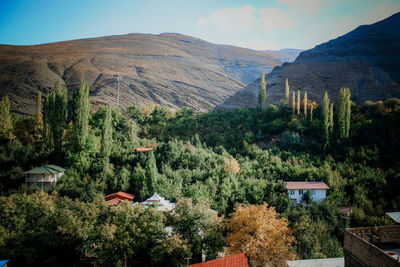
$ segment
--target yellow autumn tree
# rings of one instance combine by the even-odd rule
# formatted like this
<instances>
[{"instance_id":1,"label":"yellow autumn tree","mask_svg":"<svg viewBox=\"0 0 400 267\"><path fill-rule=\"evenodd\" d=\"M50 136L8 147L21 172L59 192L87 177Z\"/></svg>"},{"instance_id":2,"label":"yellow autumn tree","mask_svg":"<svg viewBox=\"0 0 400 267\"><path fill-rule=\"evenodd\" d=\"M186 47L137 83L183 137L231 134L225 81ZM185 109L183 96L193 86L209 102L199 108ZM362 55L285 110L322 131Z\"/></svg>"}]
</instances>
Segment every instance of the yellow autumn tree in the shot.
<instances>
[{"instance_id":1,"label":"yellow autumn tree","mask_svg":"<svg viewBox=\"0 0 400 267\"><path fill-rule=\"evenodd\" d=\"M237 207L234 212L230 214L230 218L227 223L227 228L228 232L226 242L228 249L227 253L230 255L242 252L245 254L251 266L286 266L286 261L294 259L295 255L291 252L292 244L296 241L288 225L287 219L279 217L279 213L276 212L274 207L268 207L268 204L264 202L264 204L259 206L253 205L243 206L242 204Z\"/></svg>"},{"instance_id":2,"label":"yellow autumn tree","mask_svg":"<svg viewBox=\"0 0 400 267\"><path fill-rule=\"evenodd\" d=\"M224 161L224 171L227 173L234 173L236 174L240 172L240 165L236 159L234 158L225 158Z\"/></svg>"}]
</instances>

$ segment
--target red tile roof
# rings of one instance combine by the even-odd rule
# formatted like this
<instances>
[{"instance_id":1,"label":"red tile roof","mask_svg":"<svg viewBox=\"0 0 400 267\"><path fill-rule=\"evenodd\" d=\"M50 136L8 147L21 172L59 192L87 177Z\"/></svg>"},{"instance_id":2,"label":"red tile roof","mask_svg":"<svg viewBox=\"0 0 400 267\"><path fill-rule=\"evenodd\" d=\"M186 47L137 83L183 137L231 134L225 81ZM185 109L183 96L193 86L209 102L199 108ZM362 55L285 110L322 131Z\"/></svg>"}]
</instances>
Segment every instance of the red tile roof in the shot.
<instances>
[{"instance_id":1,"label":"red tile roof","mask_svg":"<svg viewBox=\"0 0 400 267\"><path fill-rule=\"evenodd\" d=\"M323 182L311 182L303 181L301 182L286 182L286 189L289 190L318 190L329 189L329 187Z\"/></svg>"},{"instance_id":2,"label":"red tile roof","mask_svg":"<svg viewBox=\"0 0 400 267\"><path fill-rule=\"evenodd\" d=\"M123 192L120 191L120 192L113 193L106 196L105 195L105 200L108 201L114 199L127 200L132 201L134 199L134 195L133 195Z\"/></svg>"},{"instance_id":3,"label":"red tile roof","mask_svg":"<svg viewBox=\"0 0 400 267\"><path fill-rule=\"evenodd\" d=\"M221 258L204 262L191 265L189 265L189 267L193 266L194 267L248 267L247 261L245 256L244 253L239 253L241 254L236 254L234 255Z\"/></svg>"},{"instance_id":4,"label":"red tile roof","mask_svg":"<svg viewBox=\"0 0 400 267\"><path fill-rule=\"evenodd\" d=\"M151 145L148 146L152 147L157 147L157 145L155 144Z\"/></svg>"},{"instance_id":5,"label":"red tile roof","mask_svg":"<svg viewBox=\"0 0 400 267\"><path fill-rule=\"evenodd\" d=\"M136 148L136 152L148 152L154 149L152 148Z\"/></svg>"}]
</instances>

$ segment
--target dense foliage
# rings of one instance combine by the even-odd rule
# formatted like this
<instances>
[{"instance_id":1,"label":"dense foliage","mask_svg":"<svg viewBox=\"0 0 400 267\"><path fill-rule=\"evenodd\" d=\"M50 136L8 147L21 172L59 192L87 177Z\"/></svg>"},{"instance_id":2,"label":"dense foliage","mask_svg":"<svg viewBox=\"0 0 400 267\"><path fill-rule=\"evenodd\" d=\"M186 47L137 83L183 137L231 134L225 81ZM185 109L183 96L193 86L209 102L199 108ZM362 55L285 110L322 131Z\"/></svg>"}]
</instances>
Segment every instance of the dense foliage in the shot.
<instances>
[{"instance_id":1,"label":"dense foliage","mask_svg":"<svg viewBox=\"0 0 400 267\"><path fill-rule=\"evenodd\" d=\"M222 216L228 216L241 204L261 205L265 202L286 218L296 240L293 250L297 258L337 257L342 255L343 229L347 226L385 225L391 223L384 212L400 209L400 158L398 152L400 148L400 99L390 99L384 102L367 102L359 107L350 103L350 93L343 90L343 105L332 109L327 95L323 104L318 106L304 96L302 113L293 91L291 106L285 100L279 107L271 105L265 108L222 111L195 114L189 109L173 110L158 106L131 107L124 111L101 107L92 114L81 117L79 113L87 111L86 87L73 98L74 107L68 117L66 90L58 84L55 90L44 99L43 115L38 111L32 116L10 115L8 99L4 98L0 104L0 121L2 125L0 143L0 258L9 258L21 264L32 265L43 262L49 265L76 265L85 261L110 265L137 264L157 266L167 261L172 265L185 264L185 257L191 257L191 263L202 261L202 254L208 259L215 258L223 248L225 231ZM323 181L330 186L327 199L321 204L313 203L307 208L291 208L284 182L289 181ZM173 215L135 208L126 204L110 208L104 203L103 196L116 191L124 191L135 195L135 201L142 201L156 192L177 205L177 213ZM43 164L55 164L66 168L67 172L54 187L44 191L26 190L22 172ZM138 153L135 148L158 145L151 153ZM353 212L345 216L340 212L340 207L351 207Z\"/></svg>"}]
</instances>

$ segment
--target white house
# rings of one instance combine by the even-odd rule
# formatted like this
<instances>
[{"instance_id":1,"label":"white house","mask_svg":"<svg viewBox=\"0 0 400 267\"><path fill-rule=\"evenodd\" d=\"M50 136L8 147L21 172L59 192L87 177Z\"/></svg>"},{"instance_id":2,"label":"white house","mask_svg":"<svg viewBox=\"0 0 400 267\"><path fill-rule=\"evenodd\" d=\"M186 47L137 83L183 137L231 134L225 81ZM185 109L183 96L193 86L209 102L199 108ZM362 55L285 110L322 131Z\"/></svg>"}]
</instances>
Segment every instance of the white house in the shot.
<instances>
[{"instance_id":1,"label":"white house","mask_svg":"<svg viewBox=\"0 0 400 267\"><path fill-rule=\"evenodd\" d=\"M42 188L47 188L53 186L58 180L64 174L66 170L64 168L54 165L45 165L43 166L34 168L34 169L24 172L25 176L25 182L28 187L29 188L38 187L44 189Z\"/></svg>"},{"instance_id":2,"label":"white house","mask_svg":"<svg viewBox=\"0 0 400 267\"><path fill-rule=\"evenodd\" d=\"M146 207L155 207L160 211L170 211L174 209L175 208L175 204L171 202L160 196L155 192L151 197L144 201L140 203L136 202L133 204L134 206L139 205Z\"/></svg>"},{"instance_id":3,"label":"white house","mask_svg":"<svg viewBox=\"0 0 400 267\"><path fill-rule=\"evenodd\" d=\"M295 206L301 203L303 195L307 192L305 191L310 191L311 193L311 198L313 201L322 202L326 197L326 190L330 188L323 182L313 182L304 181L300 182L286 182L286 188L288 191L288 195L292 202L292 206Z\"/></svg>"}]
</instances>

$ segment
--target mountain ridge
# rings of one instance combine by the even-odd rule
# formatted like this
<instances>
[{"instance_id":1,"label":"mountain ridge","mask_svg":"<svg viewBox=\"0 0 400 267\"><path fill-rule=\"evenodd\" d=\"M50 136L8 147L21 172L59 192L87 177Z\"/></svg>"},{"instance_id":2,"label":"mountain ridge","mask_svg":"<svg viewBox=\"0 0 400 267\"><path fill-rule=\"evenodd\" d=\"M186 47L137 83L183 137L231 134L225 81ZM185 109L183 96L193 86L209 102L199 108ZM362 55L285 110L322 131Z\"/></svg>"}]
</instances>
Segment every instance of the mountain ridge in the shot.
<instances>
[{"instance_id":1,"label":"mountain ridge","mask_svg":"<svg viewBox=\"0 0 400 267\"><path fill-rule=\"evenodd\" d=\"M398 30L400 26L400 13L396 13L388 18L370 25L362 25L344 35L305 51L301 52L293 63L286 63L276 67L266 76L268 93L267 104L279 104L284 95L285 79L288 78L291 90L308 91L308 98L318 102L322 99L325 89L332 100L336 101L339 91L341 87L350 87L353 101L361 103L367 100L382 100L393 97L400 97L400 34ZM257 106L258 79L244 89L238 92L218 107L220 108L253 107Z\"/></svg>"},{"instance_id":2,"label":"mountain ridge","mask_svg":"<svg viewBox=\"0 0 400 267\"><path fill-rule=\"evenodd\" d=\"M122 108L131 105L159 104L174 108L189 107L197 111L204 111L219 104L257 78L261 72L268 72L283 62L261 52L234 46L214 44L194 37L173 33L163 33L158 35L148 34L129 34L90 38L27 46L0 45L0 95L9 95L12 110L27 113L33 113L38 89L45 95L52 90L56 81L60 80L67 86L69 98L78 85L87 80L91 88L90 93L94 108L103 105L115 106L117 102L117 78L119 73L122 77L121 88L121 98Z\"/></svg>"}]
</instances>

